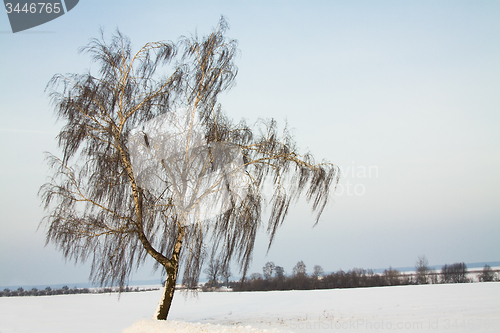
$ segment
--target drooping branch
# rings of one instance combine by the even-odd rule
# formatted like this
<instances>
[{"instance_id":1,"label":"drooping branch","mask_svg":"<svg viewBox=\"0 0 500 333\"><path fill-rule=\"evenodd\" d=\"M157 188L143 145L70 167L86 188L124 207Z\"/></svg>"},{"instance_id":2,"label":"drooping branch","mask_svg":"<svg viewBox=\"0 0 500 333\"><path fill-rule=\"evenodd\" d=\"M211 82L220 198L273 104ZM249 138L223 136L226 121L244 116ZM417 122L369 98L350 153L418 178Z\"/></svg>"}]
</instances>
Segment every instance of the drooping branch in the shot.
<instances>
[{"instance_id":1,"label":"drooping branch","mask_svg":"<svg viewBox=\"0 0 500 333\"><path fill-rule=\"evenodd\" d=\"M65 123L58 137L62 159L52 159L54 177L39 190L45 205L50 212L44 221L48 227L47 240L56 244L67 258L82 261L92 258L92 280L101 284L125 284L133 268L139 267L149 255L157 261L156 267L164 269L174 286L178 268L183 266L183 282L194 287L208 255L226 268L236 260L244 277L251 262L257 232L264 226L269 234L271 246L277 231L290 211L290 206L303 195L316 214L315 223L319 220L339 177L339 169L328 162L317 163L310 153L301 154L287 127L280 132L274 119L260 121L253 127L242 121L235 123L223 110L217 99L220 93L232 87L237 73L234 58L238 52L236 40L226 38L227 22L223 19L210 35L183 37L177 45L170 42L149 43L133 54L130 41L119 32L107 43L104 38L94 39L83 50L101 67L98 73L56 75L48 85L58 118ZM269 220L263 224L261 211L266 204L270 209ZM270 196L263 195L269 183L273 188Z\"/></svg>"}]
</instances>

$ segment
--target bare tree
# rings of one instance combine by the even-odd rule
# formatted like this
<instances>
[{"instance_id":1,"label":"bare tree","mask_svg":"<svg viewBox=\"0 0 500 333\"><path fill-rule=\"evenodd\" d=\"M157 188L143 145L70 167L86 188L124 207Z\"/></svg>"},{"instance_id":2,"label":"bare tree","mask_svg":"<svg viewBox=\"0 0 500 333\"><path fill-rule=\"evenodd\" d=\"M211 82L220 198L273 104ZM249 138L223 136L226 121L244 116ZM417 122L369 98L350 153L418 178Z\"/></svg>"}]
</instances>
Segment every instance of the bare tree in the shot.
<instances>
[{"instance_id":1,"label":"bare tree","mask_svg":"<svg viewBox=\"0 0 500 333\"><path fill-rule=\"evenodd\" d=\"M390 266L388 270L384 270L383 275L385 278L387 282L387 284L391 286L400 284L400 273L398 270L394 269L393 270Z\"/></svg>"},{"instance_id":2,"label":"bare tree","mask_svg":"<svg viewBox=\"0 0 500 333\"><path fill-rule=\"evenodd\" d=\"M313 269L314 269L313 273L313 277L316 279L318 279L324 275L324 271L321 265L315 265Z\"/></svg>"},{"instance_id":3,"label":"bare tree","mask_svg":"<svg viewBox=\"0 0 500 333\"><path fill-rule=\"evenodd\" d=\"M212 258L209 262L208 266L207 267L204 271L205 274L207 274L208 282L209 287L217 287L217 278L221 275L222 271L222 267L221 262L219 259L214 259Z\"/></svg>"},{"instance_id":4,"label":"bare tree","mask_svg":"<svg viewBox=\"0 0 500 333\"><path fill-rule=\"evenodd\" d=\"M442 266L440 277L441 284L442 283L451 283L451 281L452 281L449 267L446 263L444 266Z\"/></svg>"},{"instance_id":5,"label":"bare tree","mask_svg":"<svg viewBox=\"0 0 500 333\"><path fill-rule=\"evenodd\" d=\"M479 281L482 282L489 282L494 280L494 276L495 274L494 272L489 265L486 264L483 269L480 275L479 276Z\"/></svg>"},{"instance_id":6,"label":"bare tree","mask_svg":"<svg viewBox=\"0 0 500 333\"><path fill-rule=\"evenodd\" d=\"M262 275L259 273L252 273L251 275L250 273L249 280L262 280Z\"/></svg>"},{"instance_id":7,"label":"bare tree","mask_svg":"<svg viewBox=\"0 0 500 333\"><path fill-rule=\"evenodd\" d=\"M275 266L275 276L277 280L282 281L284 280L285 276L285 272L283 267L279 266Z\"/></svg>"},{"instance_id":8,"label":"bare tree","mask_svg":"<svg viewBox=\"0 0 500 333\"><path fill-rule=\"evenodd\" d=\"M452 281L455 283L466 283L470 282L470 280L467 276L468 274L468 270L466 264L462 262L463 263L455 263L450 267L452 270L453 275L452 276Z\"/></svg>"},{"instance_id":9,"label":"bare tree","mask_svg":"<svg viewBox=\"0 0 500 333\"><path fill-rule=\"evenodd\" d=\"M416 278L416 283L419 284L426 284L430 281L428 281L428 276L431 270L430 270L429 266L428 261L425 255L421 256L419 256L415 264Z\"/></svg>"},{"instance_id":10,"label":"bare tree","mask_svg":"<svg viewBox=\"0 0 500 333\"><path fill-rule=\"evenodd\" d=\"M276 266L275 265L273 262L267 262L263 268L263 276L265 280L270 280L272 276Z\"/></svg>"},{"instance_id":11,"label":"bare tree","mask_svg":"<svg viewBox=\"0 0 500 333\"><path fill-rule=\"evenodd\" d=\"M299 261L294 267L292 271L294 276L305 276L306 274L306 266L304 262L303 261Z\"/></svg>"},{"instance_id":12,"label":"bare tree","mask_svg":"<svg viewBox=\"0 0 500 333\"><path fill-rule=\"evenodd\" d=\"M99 74L56 75L48 85L58 118L65 124L58 136L62 158L49 154L47 158L53 171L53 178L41 187L40 194L48 214L42 222L47 226L47 241L55 244L67 258L77 261L92 260L91 280L102 285L126 285L132 269L137 268L150 256L156 260L156 268L162 268L167 276L164 292L156 313L156 319L166 319L173 298L179 267L183 266L183 284L193 285L198 280L207 252L225 268L234 259L245 277L252 256L256 234L262 225L261 210L266 201L271 209L267 227L270 248L276 232L288 213L290 205L304 193L316 214L317 223L329 198L330 190L338 184L339 168L327 162L316 163L311 154L299 154L295 142L286 127L279 133L275 120L259 120L253 129L243 121L236 123L225 114L217 100L219 94L233 85L237 70L233 62L237 49L237 41L225 37L227 25L223 18L212 33L203 37L182 37L178 43L166 42L149 43L133 54L130 41L119 32L107 43L104 37L92 40L82 51L89 53L100 66ZM264 186L268 180L272 183L274 191L269 199L262 195Z\"/></svg>"},{"instance_id":13,"label":"bare tree","mask_svg":"<svg viewBox=\"0 0 500 333\"><path fill-rule=\"evenodd\" d=\"M220 276L223 280L227 288L228 286L229 288L229 279L232 275L231 271L229 266L225 266L227 267L223 267L221 271Z\"/></svg>"},{"instance_id":14,"label":"bare tree","mask_svg":"<svg viewBox=\"0 0 500 333\"><path fill-rule=\"evenodd\" d=\"M467 267L465 263L456 263L449 265L445 264L441 270L441 283L465 283L470 281L467 276L468 272Z\"/></svg>"}]
</instances>

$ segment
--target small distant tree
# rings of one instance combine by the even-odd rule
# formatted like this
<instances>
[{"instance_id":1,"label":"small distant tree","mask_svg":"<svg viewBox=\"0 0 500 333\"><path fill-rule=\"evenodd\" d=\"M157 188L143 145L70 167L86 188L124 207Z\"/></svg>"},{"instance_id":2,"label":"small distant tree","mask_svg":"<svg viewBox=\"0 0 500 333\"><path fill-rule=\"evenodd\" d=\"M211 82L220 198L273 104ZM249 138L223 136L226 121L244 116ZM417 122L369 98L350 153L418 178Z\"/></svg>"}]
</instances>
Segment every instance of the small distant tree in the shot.
<instances>
[{"instance_id":1,"label":"small distant tree","mask_svg":"<svg viewBox=\"0 0 500 333\"><path fill-rule=\"evenodd\" d=\"M421 256L419 256L416 262L415 267L416 274L415 281L418 284L425 284L429 283L428 279L428 275L431 271L429 267L428 261L425 255Z\"/></svg>"},{"instance_id":2,"label":"small distant tree","mask_svg":"<svg viewBox=\"0 0 500 333\"><path fill-rule=\"evenodd\" d=\"M483 269L480 275L479 276L479 281L482 282L489 282L494 280L495 273L494 272L489 265L486 264Z\"/></svg>"},{"instance_id":3,"label":"small distant tree","mask_svg":"<svg viewBox=\"0 0 500 333\"><path fill-rule=\"evenodd\" d=\"M394 269L393 270L390 266L388 270L384 270L383 275L388 285L392 286L397 285L398 285L401 283L400 278L400 273L398 270Z\"/></svg>"},{"instance_id":4,"label":"small distant tree","mask_svg":"<svg viewBox=\"0 0 500 333\"><path fill-rule=\"evenodd\" d=\"M458 263L458 264L456 268L456 280L455 278L456 283L467 283L471 281L468 277L468 269L465 263L461 262L463 263Z\"/></svg>"},{"instance_id":5,"label":"small distant tree","mask_svg":"<svg viewBox=\"0 0 500 333\"><path fill-rule=\"evenodd\" d=\"M222 269L221 260L212 258L209 262L208 266L204 271L204 272L207 276L208 280L208 286L211 287L217 287L218 281L217 283L217 279L222 272Z\"/></svg>"},{"instance_id":6,"label":"small distant tree","mask_svg":"<svg viewBox=\"0 0 500 333\"><path fill-rule=\"evenodd\" d=\"M322 266L318 265L315 265L313 269L313 278L317 279L321 278L324 274L324 270L323 270Z\"/></svg>"},{"instance_id":7,"label":"small distant tree","mask_svg":"<svg viewBox=\"0 0 500 333\"><path fill-rule=\"evenodd\" d=\"M251 275L250 273L249 279L252 280L262 280L262 275L259 273L252 273Z\"/></svg>"},{"instance_id":8,"label":"small distant tree","mask_svg":"<svg viewBox=\"0 0 500 333\"><path fill-rule=\"evenodd\" d=\"M361 277L364 273L363 269L356 268L352 268L354 269L347 271L346 276L348 281L346 287L353 288L360 287Z\"/></svg>"},{"instance_id":9,"label":"small distant tree","mask_svg":"<svg viewBox=\"0 0 500 333\"><path fill-rule=\"evenodd\" d=\"M305 276L307 275L306 270L306 266L304 262L303 261L299 261L294 267L292 271L293 275L296 276Z\"/></svg>"},{"instance_id":10,"label":"small distant tree","mask_svg":"<svg viewBox=\"0 0 500 333\"><path fill-rule=\"evenodd\" d=\"M468 272L468 271L467 267L465 263L455 263L449 266L449 268L451 272L451 278L453 283L466 283L470 281L467 276Z\"/></svg>"},{"instance_id":11,"label":"small distant tree","mask_svg":"<svg viewBox=\"0 0 500 333\"><path fill-rule=\"evenodd\" d=\"M263 268L263 276L265 280L270 280L272 276L276 266L275 265L273 262L267 262Z\"/></svg>"},{"instance_id":12,"label":"small distant tree","mask_svg":"<svg viewBox=\"0 0 500 333\"><path fill-rule=\"evenodd\" d=\"M278 281L283 281L285 278L285 273L284 268L280 266L276 266L274 270L275 270L275 276Z\"/></svg>"},{"instance_id":13,"label":"small distant tree","mask_svg":"<svg viewBox=\"0 0 500 333\"><path fill-rule=\"evenodd\" d=\"M465 263L456 263L449 265L444 265L441 270L441 283L465 283L470 281L467 276L468 272L467 267Z\"/></svg>"},{"instance_id":14,"label":"small distant tree","mask_svg":"<svg viewBox=\"0 0 500 333\"><path fill-rule=\"evenodd\" d=\"M441 271L441 275L440 273L441 278L441 280L440 278L441 283L451 283L452 279L451 278L451 272L449 266L446 264L442 266Z\"/></svg>"},{"instance_id":15,"label":"small distant tree","mask_svg":"<svg viewBox=\"0 0 500 333\"><path fill-rule=\"evenodd\" d=\"M222 267L220 275L221 278L224 282L226 287L229 287L229 280L232 275L231 271L229 266L224 266L226 267Z\"/></svg>"}]
</instances>

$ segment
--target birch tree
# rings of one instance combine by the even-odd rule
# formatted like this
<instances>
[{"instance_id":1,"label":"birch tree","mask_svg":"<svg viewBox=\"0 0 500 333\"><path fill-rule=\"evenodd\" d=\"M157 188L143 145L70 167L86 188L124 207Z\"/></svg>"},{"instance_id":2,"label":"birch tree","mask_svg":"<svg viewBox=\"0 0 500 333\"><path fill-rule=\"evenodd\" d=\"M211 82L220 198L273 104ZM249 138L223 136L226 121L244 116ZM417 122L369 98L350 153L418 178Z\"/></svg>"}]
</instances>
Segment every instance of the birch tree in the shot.
<instances>
[{"instance_id":1,"label":"birch tree","mask_svg":"<svg viewBox=\"0 0 500 333\"><path fill-rule=\"evenodd\" d=\"M234 58L238 51L236 40L225 37L227 24L223 17L211 33L202 37L195 35L180 38L178 42L150 42L134 53L129 39L118 31L108 42L103 34L83 48L99 66L99 73L55 75L48 86L58 119L64 123L57 139L63 156L46 155L53 176L39 190L47 215L41 222L46 228L47 243L54 243L67 259L78 261L91 261L90 280L99 285L126 285L132 271L151 257L166 274L166 284L154 318L162 320L167 318L181 268L183 284L195 286L206 258L218 259L224 270L235 261L244 277L251 261L256 234L260 228L267 228L270 247L279 226L283 223L291 205L303 194L311 205L317 223L338 181L339 169L327 161L317 162L310 153L301 154L287 128L279 132L275 119L259 120L252 127L244 121L235 122L223 111L218 99L220 93L232 87L237 73ZM267 222L262 221L262 207L269 206L270 212ZM264 186L272 183L272 193L269 198L263 195Z\"/></svg>"}]
</instances>

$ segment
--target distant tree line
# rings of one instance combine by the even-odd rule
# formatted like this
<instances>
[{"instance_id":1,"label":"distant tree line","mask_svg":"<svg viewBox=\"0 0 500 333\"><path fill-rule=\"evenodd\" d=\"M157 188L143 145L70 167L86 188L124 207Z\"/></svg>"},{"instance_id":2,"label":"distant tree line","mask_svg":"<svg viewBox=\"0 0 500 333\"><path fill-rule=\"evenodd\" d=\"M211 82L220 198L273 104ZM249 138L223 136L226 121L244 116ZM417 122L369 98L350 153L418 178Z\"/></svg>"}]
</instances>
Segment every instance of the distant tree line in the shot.
<instances>
[{"instance_id":1,"label":"distant tree line","mask_svg":"<svg viewBox=\"0 0 500 333\"><path fill-rule=\"evenodd\" d=\"M259 291L282 290L300 290L323 289L370 287L396 285L413 284L414 279L411 275L403 274L396 270L390 268L381 274L374 273L374 271L370 269L355 268L351 270L347 271L340 270L329 274L325 274L323 268L318 265L314 266L312 274L307 274L307 268L303 261L299 261L293 269L291 275L286 275L282 267L269 262L263 267L263 274L255 273L242 283L233 283L233 289L239 291Z\"/></svg>"},{"instance_id":2,"label":"distant tree line","mask_svg":"<svg viewBox=\"0 0 500 333\"><path fill-rule=\"evenodd\" d=\"M431 270L425 257L419 257L416 264L414 273L403 273L395 269L390 268L381 273L375 273L370 269L357 268L347 271L340 270L329 274L325 274L323 268L318 265L314 266L312 274L307 274L306 266L303 261L299 261L293 269L291 275L286 275L282 267L269 262L263 267L263 274L255 273L250 275L248 279L243 282L231 282L227 285L237 291L259 291L282 290L301 290L347 288L370 287L405 285L449 283L467 283L473 281L468 276L469 272L465 263L444 264L440 272ZM500 281L499 271L493 271L489 265L485 265L483 269L478 276L479 282Z\"/></svg>"},{"instance_id":3,"label":"distant tree line","mask_svg":"<svg viewBox=\"0 0 500 333\"><path fill-rule=\"evenodd\" d=\"M415 265L415 284L442 283L468 283L474 281L468 277L468 273L478 273L477 271L473 272L469 272L465 263L455 263L450 265L446 264L442 267L440 272L433 271L428 265L428 261L425 256L419 257ZM490 266L486 264L477 276L479 282L483 282L500 281L499 271L494 271Z\"/></svg>"},{"instance_id":4,"label":"distant tree line","mask_svg":"<svg viewBox=\"0 0 500 333\"><path fill-rule=\"evenodd\" d=\"M415 265L415 273L402 273L395 269L390 268L381 273L376 273L371 269L354 268L348 271L339 270L326 275L321 265L314 265L312 274L307 274L307 267L303 261L299 261L294 267L290 276L286 274L284 268L271 262L266 263L262 269L262 273L253 273L244 282L238 281L230 281L231 273L229 267L225 266L218 260L211 260L204 271L209 281L202 286L202 291L216 291L223 287L237 291L303 290L347 288L387 286L446 283L468 283L473 281L467 275L475 272L469 272L465 263L444 264L440 272L432 270L429 266L427 260L424 256L419 257ZM156 290L160 288L141 288L137 287L109 288L70 288L66 286L59 289L53 289L49 287L42 289L33 288L29 290L25 290L21 287L16 290L11 290L7 288L0 292L0 297L27 296L45 296L52 295L102 293L135 292ZM500 281L500 271L492 269L488 264L478 273L478 281L484 282ZM197 285L183 286L188 289L198 289Z\"/></svg>"},{"instance_id":5,"label":"distant tree line","mask_svg":"<svg viewBox=\"0 0 500 333\"><path fill-rule=\"evenodd\" d=\"M7 288L0 292L0 297L30 296L45 296L56 295L79 294L90 294L88 293L97 294L109 293L126 292L138 292L156 290L160 288L141 288L137 287L133 288L128 287L120 288L91 288L93 289L85 288L77 288L76 285L73 289L66 286L61 287L63 288L53 289L51 287L47 287L44 289L40 289L34 288L27 290L21 287L15 290L11 290Z\"/></svg>"}]
</instances>

